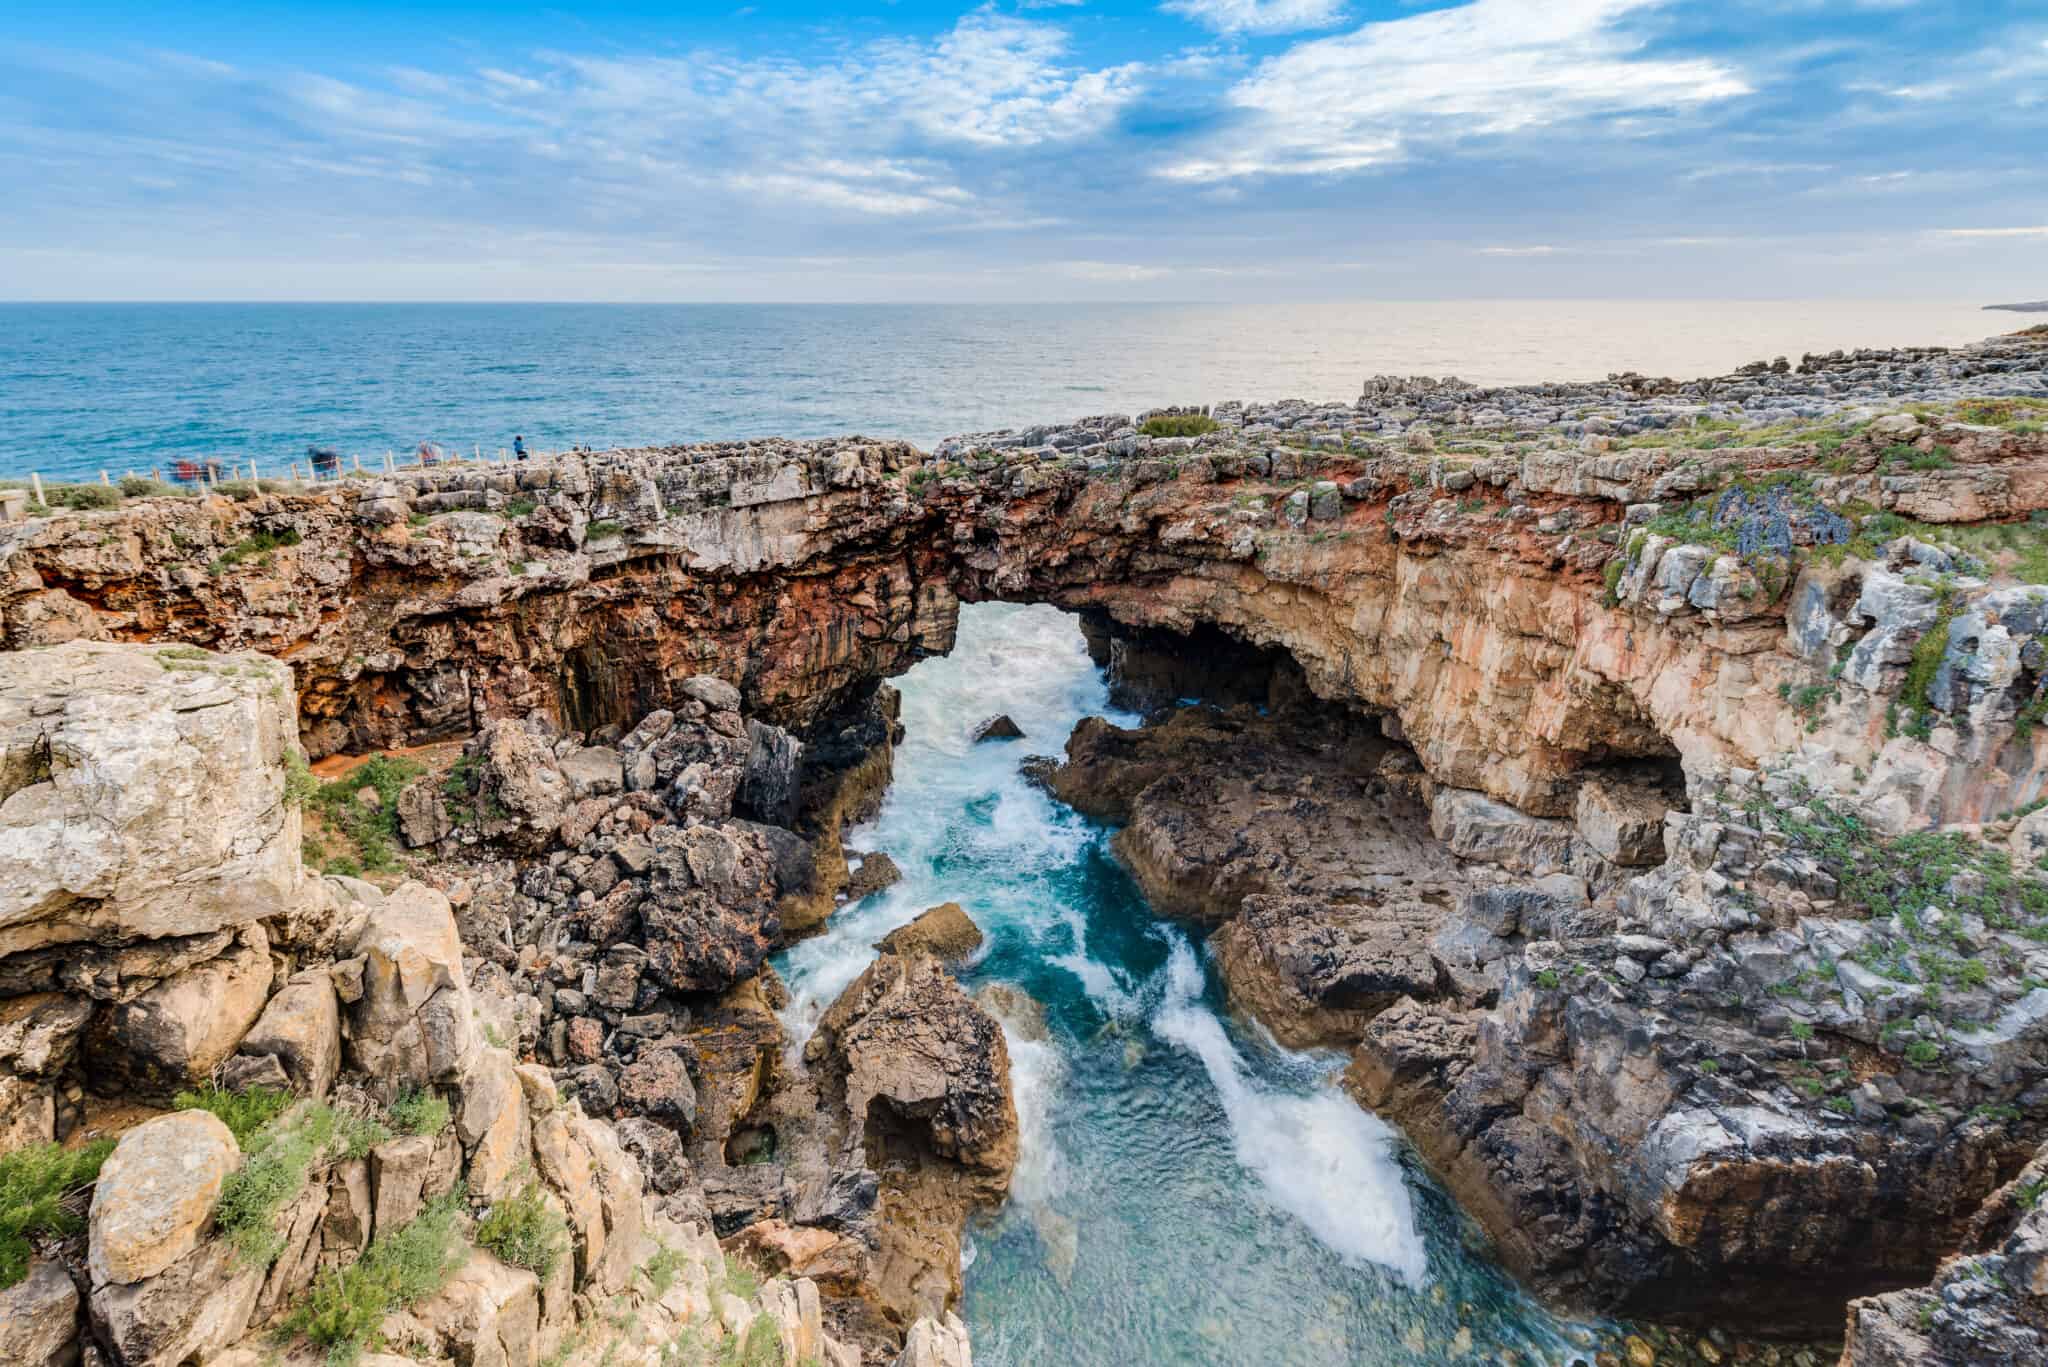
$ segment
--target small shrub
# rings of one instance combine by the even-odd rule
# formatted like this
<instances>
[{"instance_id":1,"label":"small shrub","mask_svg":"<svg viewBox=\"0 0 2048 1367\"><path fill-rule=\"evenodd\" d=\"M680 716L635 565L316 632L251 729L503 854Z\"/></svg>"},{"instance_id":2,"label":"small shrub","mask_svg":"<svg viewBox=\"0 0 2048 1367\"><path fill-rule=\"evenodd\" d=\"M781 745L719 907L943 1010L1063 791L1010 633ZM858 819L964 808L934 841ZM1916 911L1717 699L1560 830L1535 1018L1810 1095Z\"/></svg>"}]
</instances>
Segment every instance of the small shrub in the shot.
<instances>
[{"instance_id":1,"label":"small shrub","mask_svg":"<svg viewBox=\"0 0 2048 1367\"><path fill-rule=\"evenodd\" d=\"M374 755L339 778L320 785L313 797L325 821L355 844L361 870L387 872L397 868L397 807L399 795L410 781L426 771L424 764L401 756ZM379 796L376 807L367 807L355 795L367 785Z\"/></svg>"},{"instance_id":2,"label":"small shrub","mask_svg":"<svg viewBox=\"0 0 2048 1367\"><path fill-rule=\"evenodd\" d=\"M152 478L143 476L125 476L116 485L123 498L178 496L182 492L174 486Z\"/></svg>"},{"instance_id":3,"label":"small shrub","mask_svg":"<svg viewBox=\"0 0 2048 1367\"><path fill-rule=\"evenodd\" d=\"M0 1156L0 1290L14 1286L26 1276L32 1252L31 1237L70 1234L83 1228L83 1215L76 1197L95 1180L116 1141L107 1138L77 1150L67 1150L54 1143L35 1145Z\"/></svg>"},{"instance_id":4,"label":"small shrub","mask_svg":"<svg viewBox=\"0 0 2048 1367\"><path fill-rule=\"evenodd\" d=\"M687 1261L686 1255L677 1250L664 1246L638 1270L649 1282L657 1298L666 1294L673 1285L681 1269Z\"/></svg>"},{"instance_id":5,"label":"small shrub","mask_svg":"<svg viewBox=\"0 0 2048 1367\"><path fill-rule=\"evenodd\" d=\"M240 1092L226 1091L209 1084L197 1090L179 1092L173 1100L176 1110L205 1110L219 1118L235 1137L237 1144L246 1150L256 1134L290 1107L294 1099L290 1093L273 1088L255 1087Z\"/></svg>"},{"instance_id":6,"label":"small shrub","mask_svg":"<svg viewBox=\"0 0 2048 1367\"><path fill-rule=\"evenodd\" d=\"M447 1101L425 1090L409 1090L401 1095L389 1109L389 1117L392 1125L402 1134L413 1136L437 1135L447 1127L450 1119L450 1108Z\"/></svg>"},{"instance_id":7,"label":"small shrub","mask_svg":"<svg viewBox=\"0 0 2048 1367\"><path fill-rule=\"evenodd\" d=\"M1202 414L1182 414L1178 415L1156 415L1146 420L1139 429L1143 435L1154 437L1189 437L1202 435L1215 430L1219 426L1213 418Z\"/></svg>"},{"instance_id":8,"label":"small shrub","mask_svg":"<svg viewBox=\"0 0 2048 1367\"><path fill-rule=\"evenodd\" d=\"M545 1281L567 1248L567 1224L563 1216L547 1202L537 1181L529 1181L517 1194L499 1199L476 1230L476 1242L509 1264L529 1269Z\"/></svg>"},{"instance_id":9,"label":"small shrub","mask_svg":"<svg viewBox=\"0 0 2048 1367\"><path fill-rule=\"evenodd\" d=\"M67 485L45 486L45 503L52 508L65 508L80 511L94 511L118 508L122 502L122 493L110 485L94 483L80 483Z\"/></svg>"},{"instance_id":10,"label":"small shrub","mask_svg":"<svg viewBox=\"0 0 2048 1367\"><path fill-rule=\"evenodd\" d=\"M346 1367L376 1341L384 1317L436 1293L469 1256L460 1227L462 1193L459 1189L428 1203L419 1216L395 1232L380 1233L357 1262L324 1272L278 1328L283 1335L300 1335L327 1349L327 1361L335 1367Z\"/></svg>"},{"instance_id":11,"label":"small shrub","mask_svg":"<svg viewBox=\"0 0 2048 1367\"><path fill-rule=\"evenodd\" d=\"M736 1257L729 1254L724 1257L723 1280L724 1289L742 1300L751 1300L759 1288L759 1278L751 1267Z\"/></svg>"},{"instance_id":12,"label":"small shrub","mask_svg":"<svg viewBox=\"0 0 2048 1367\"><path fill-rule=\"evenodd\" d=\"M320 785L313 775L304 753L295 746L288 745L284 753L284 766L287 773L283 798L287 806L300 807L316 796Z\"/></svg>"},{"instance_id":13,"label":"small shrub","mask_svg":"<svg viewBox=\"0 0 2048 1367\"><path fill-rule=\"evenodd\" d=\"M523 519L536 511L538 504L534 499L518 497L508 501L503 510L506 517L513 520Z\"/></svg>"},{"instance_id":14,"label":"small shrub","mask_svg":"<svg viewBox=\"0 0 2048 1367\"><path fill-rule=\"evenodd\" d=\"M764 1313L751 1322L743 1335L733 1335L722 1341L717 1367L782 1367L783 1359L778 1330L772 1318Z\"/></svg>"},{"instance_id":15,"label":"small shrub","mask_svg":"<svg viewBox=\"0 0 2048 1367\"><path fill-rule=\"evenodd\" d=\"M288 528L281 532L256 531L222 553L209 567L216 574L224 569L254 558L260 564L267 564L270 553L278 549L300 545L304 539L296 529Z\"/></svg>"},{"instance_id":16,"label":"small shrub","mask_svg":"<svg viewBox=\"0 0 2048 1367\"><path fill-rule=\"evenodd\" d=\"M586 541L594 541L607 539L618 536L621 532L623 526L617 521L600 519L589 522L586 527L585 536Z\"/></svg>"},{"instance_id":17,"label":"small shrub","mask_svg":"<svg viewBox=\"0 0 2048 1367\"><path fill-rule=\"evenodd\" d=\"M1560 986L1560 979L1554 971L1546 969L1535 975L1535 981L1538 986L1546 990L1554 990Z\"/></svg>"},{"instance_id":18,"label":"small shrub","mask_svg":"<svg viewBox=\"0 0 2048 1367\"><path fill-rule=\"evenodd\" d=\"M1907 1046L1905 1055L1908 1061L1917 1067L1926 1068L1938 1062L1942 1053L1941 1045L1931 1039L1917 1039Z\"/></svg>"}]
</instances>

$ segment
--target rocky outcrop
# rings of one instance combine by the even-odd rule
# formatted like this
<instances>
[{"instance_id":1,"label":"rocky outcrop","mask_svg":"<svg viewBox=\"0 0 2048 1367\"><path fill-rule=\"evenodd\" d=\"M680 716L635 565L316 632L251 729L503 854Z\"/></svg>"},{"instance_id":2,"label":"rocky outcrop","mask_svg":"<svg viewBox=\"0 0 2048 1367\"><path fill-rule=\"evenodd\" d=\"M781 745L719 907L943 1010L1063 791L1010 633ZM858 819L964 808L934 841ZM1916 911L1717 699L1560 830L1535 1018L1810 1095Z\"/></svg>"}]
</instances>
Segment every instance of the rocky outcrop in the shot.
<instances>
[{"instance_id":1,"label":"rocky outcrop","mask_svg":"<svg viewBox=\"0 0 2048 1367\"><path fill-rule=\"evenodd\" d=\"M285 755L297 745L290 670L257 654L220 656L171 644L147 650L84 642L8 654L0 710L0 960L40 948L86 941L103 945L208 936L271 916L299 897L298 814L287 799Z\"/></svg>"},{"instance_id":2,"label":"rocky outcrop","mask_svg":"<svg viewBox=\"0 0 2048 1367\"><path fill-rule=\"evenodd\" d=\"M908 923L889 932L875 947L883 953L901 956L928 955L944 961L957 963L972 956L982 943L983 937L978 927L958 903L948 902L928 909Z\"/></svg>"},{"instance_id":3,"label":"rocky outcrop","mask_svg":"<svg viewBox=\"0 0 2048 1367\"><path fill-rule=\"evenodd\" d=\"M1002 1200L1017 1160L1019 1133L1002 1028L964 994L934 958L884 955L871 964L822 1017L804 1052L827 1106L839 1117L845 1157L879 1174L881 1192L876 1297L901 1323L944 1314L960 1295L960 1230L969 1208Z\"/></svg>"}]
</instances>

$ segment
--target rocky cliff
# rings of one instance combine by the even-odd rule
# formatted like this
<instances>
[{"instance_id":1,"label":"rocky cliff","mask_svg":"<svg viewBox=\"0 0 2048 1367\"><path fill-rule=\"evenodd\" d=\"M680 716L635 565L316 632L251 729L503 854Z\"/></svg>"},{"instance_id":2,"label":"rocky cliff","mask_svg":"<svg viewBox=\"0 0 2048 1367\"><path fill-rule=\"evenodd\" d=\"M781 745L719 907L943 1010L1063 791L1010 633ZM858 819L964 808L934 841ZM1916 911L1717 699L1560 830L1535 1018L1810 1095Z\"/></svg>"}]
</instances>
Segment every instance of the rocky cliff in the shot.
<instances>
[{"instance_id":1,"label":"rocky cliff","mask_svg":"<svg viewBox=\"0 0 2048 1367\"><path fill-rule=\"evenodd\" d=\"M290 665L309 754L417 744L527 718L647 756L677 831L659 924L605 920L633 896L577 882L601 863L622 887L659 874L579 845L590 787L468 788L470 822L420 809L423 839L571 844L582 939L673 942L655 975L676 991L709 991L751 971L787 913L815 915L838 878L836 816L885 775L882 679L949 645L961 601L1043 600L1082 612L1127 685L1157 698L1238 690L1345 740L1333 748L1243 717L1231 735L1162 734L1208 768L1101 734L1072 757L1110 775L1121 850L1164 908L1218 924L1234 995L1303 1040L1355 1045L1357 1091L1399 1120L1523 1273L1576 1302L1672 1318L1754 1315L1759 1327L1811 1332L1853 1295L1924 1280L2048 1128L2048 934L2034 804L2043 794L2048 481L2048 336L2020 335L1961 350L1811 358L1688 386L1640 378L1519 390L1379 379L1355 405L1226 406L1145 426L1117 417L947 442L933 458L891 442L758 443L595 453L544 466L442 469L319 489L143 503L0 530L0 633L13 651L67 641L176 643L253 651ZM820 843L779 883L767 837L717 825L776 805ZM664 759L641 719L697 705L775 732L715 730ZM718 777L782 747L784 780L736 800ZM1260 812L1249 848L1217 840L1214 812ZM614 800L602 818L617 849L648 833ZM5 926L47 924L51 902L31 889ZM9 772L39 773L29 740L9 743ZM1262 762L1218 772L1251 744Z\"/></svg>"}]
</instances>

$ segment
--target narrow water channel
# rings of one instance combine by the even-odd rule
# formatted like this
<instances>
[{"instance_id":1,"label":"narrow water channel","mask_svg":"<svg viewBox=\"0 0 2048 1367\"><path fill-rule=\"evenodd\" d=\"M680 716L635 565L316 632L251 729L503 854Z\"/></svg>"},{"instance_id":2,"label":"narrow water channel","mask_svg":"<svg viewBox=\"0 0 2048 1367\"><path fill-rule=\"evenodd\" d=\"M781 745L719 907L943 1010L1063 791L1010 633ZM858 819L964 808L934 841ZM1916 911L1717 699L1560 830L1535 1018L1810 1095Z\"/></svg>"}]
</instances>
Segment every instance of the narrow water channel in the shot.
<instances>
[{"instance_id":1,"label":"narrow water channel","mask_svg":"<svg viewBox=\"0 0 2048 1367\"><path fill-rule=\"evenodd\" d=\"M1043 1005L1044 1027L1005 1021L1024 1139L1011 1201L972 1229L963 1311L983 1367L1468 1362L1568 1363L1582 1358L1588 1329L1550 1316L1482 1253L1476 1229L1419 1167L1398 1135L1335 1088L1340 1055L1284 1051L1256 1026L1229 1016L1205 948L1186 930L1156 917L1107 849L1108 830L1069 811L1021 779L1017 764L1028 754L1058 754L1079 718L1116 714L1073 619L1051 608L986 605L964 609L954 653L916 666L901 681L905 730L893 786L876 821L849 833L850 848L888 851L906 875L895 887L835 916L828 933L791 948L776 963L793 992L787 1020L797 1038L873 957L872 942L937 902L961 902L987 937L980 958L960 975L968 989L1010 983ZM1001 710L1025 730L1022 741L971 745L972 725Z\"/></svg>"}]
</instances>

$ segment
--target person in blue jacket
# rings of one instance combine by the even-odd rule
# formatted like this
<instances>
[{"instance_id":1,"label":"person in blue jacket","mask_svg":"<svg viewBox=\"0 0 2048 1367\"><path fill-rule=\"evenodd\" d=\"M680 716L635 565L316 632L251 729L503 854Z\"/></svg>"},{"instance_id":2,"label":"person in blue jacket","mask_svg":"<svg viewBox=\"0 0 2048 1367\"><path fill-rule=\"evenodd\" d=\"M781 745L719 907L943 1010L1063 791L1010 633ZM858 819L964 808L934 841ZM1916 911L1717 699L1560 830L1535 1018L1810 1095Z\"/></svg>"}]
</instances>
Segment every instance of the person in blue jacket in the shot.
<instances>
[{"instance_id":1,"label":"person in blue jacket","mask_svg":"<svg viewBox=\"0 0 2048 1367\"><path fill-rule=\"evenodd\" d=\"M515 435L513 446L513 452L516 460L523 461L527 459L528 455L524 442L523 435Z\"/></svg>"}]
</instances>

